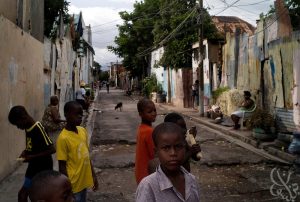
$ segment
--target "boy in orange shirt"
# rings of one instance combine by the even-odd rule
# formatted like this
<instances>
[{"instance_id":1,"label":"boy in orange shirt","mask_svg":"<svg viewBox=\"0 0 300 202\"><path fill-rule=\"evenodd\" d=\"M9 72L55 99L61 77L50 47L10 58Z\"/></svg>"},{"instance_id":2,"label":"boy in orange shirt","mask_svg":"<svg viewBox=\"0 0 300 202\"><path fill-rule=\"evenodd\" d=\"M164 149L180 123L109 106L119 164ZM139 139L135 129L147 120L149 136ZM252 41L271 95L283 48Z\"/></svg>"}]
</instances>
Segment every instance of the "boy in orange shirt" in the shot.
<instances>
[{"instance_id":1,"label":"boy in orange shirt","mask_svg":"<svg viewBox=\"0 0 300 202\"><path fill-rule=\"evenodd\" d=\"M154 104L151 100L147 99L142 99L137 103L137 107L139 114L141 118L141 123L139 127L138 126L137 137L136 149L135 168L135 173L137 185L144 177L148 176L148 162L154 158L154 144L152 138L152 130L153 132L152 124L155 120L157 115L156 109Z\"/></svg>"}]
</instances>

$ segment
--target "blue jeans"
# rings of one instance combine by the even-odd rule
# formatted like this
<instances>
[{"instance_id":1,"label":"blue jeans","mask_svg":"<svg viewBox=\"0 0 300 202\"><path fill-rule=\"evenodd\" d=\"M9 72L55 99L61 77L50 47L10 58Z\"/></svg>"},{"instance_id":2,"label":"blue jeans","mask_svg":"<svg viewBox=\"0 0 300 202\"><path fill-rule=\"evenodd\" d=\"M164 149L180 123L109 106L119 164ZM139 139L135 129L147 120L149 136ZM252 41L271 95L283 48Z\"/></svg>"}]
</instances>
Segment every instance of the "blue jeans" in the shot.
<instances>
[{"instance_id":1,"label":"blue jeans","mask_svg":"<svg viewBox=\"0 0 300 202\"><path fill-rule=\"evenodd\" d=\"M87 189L85 189L79 192L75 193L74 194L75 202L86 202Z\"/></svg>"}]
</instances>

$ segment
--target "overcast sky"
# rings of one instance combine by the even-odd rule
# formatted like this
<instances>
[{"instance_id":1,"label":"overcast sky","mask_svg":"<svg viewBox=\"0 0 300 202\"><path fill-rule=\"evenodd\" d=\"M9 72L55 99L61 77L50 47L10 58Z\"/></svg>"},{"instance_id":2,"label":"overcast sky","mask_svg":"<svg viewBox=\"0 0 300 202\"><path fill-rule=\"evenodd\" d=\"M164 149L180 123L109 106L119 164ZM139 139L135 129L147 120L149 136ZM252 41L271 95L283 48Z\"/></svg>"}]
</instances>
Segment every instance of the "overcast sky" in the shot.
<instances>
[{"instance_id":1,"label":"overcast sky","mask_svg":"<svg viewBox=\"0 0 300 202\"><path fill-rule=\"evenodd\" d=\"M121 11L126 11L131 12L133 9L133 5L136 0L68 0L70 3L69 14L82 12L84 21L87 25L91 24L92 30L93 46L96 52L95 59L98 62L104 67L109 66L111 62L119 62L123 59L118 58L112 53L108 51L106 47L110 45L115 45L113 41L116 35L118 35L118 30L116 27L117 24L122 24L118 13ZM273 0L204 0L204 5L209 11L210 15L223 15L236 16L254 25L259 16L262 12L266 13L269 9L270 5L273 5Z\"/></svg>"}]
</instances>

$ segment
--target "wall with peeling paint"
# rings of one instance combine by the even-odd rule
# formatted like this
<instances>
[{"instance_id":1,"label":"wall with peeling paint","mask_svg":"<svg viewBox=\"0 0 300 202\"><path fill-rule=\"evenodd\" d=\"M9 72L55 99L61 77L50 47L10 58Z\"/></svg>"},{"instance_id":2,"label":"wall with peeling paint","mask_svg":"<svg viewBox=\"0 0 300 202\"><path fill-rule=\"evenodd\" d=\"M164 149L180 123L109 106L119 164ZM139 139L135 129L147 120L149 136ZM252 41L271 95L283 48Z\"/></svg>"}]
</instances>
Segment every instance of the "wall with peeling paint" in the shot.
<instances>
[{"instance_id":1,"label":"wall with peeling paint","mask_svg":"<svg viewBox=\"0 0 300 202\"><path fill-rule=\"evenodd\" d=\"M293 68L294 76L292 89L292 93L293 101L292 99L293 105L293 118L294 124L295 124L297 129L300 131L300 39L300 33L298 33L298 36L293 36L294 39L298 38L294 44L293 42L293 50L294 48L293 57Z\"/></svg>"},{"instance_id":2,"label":"wall with peeling paint","mask_svg":"<svg viewBox=\"0 0 300 202\"><path fill-rule=\"evenodd\" d=\"M43 56L44 58L43 44L28 34L24 32L7 19L0 16L0 44L7 44L4 46L0 46L0 79L1 93L0 106L2 106L0 114L0 131L1 135L0 148L0 180L12 171L16 167L18 163L16 160L25 147L25 133L9 123L7 118L10 108L15 105L24 105L32 117L36 120L40 120L42 117L44 109L44 76L43 69L44 65Z\"/></svg>"},{"instance_id":3,"label":"wall with peeling paint","mask_svg":"<svg viewBox=\"0 0 300 202\"><path fill-rule=\"evenodd\" d=\"M270 36L276 40L271 41L267 44L267 48L263 47L263 40L266 40L266 36L260 33L261 25L259 25L256 34L249 36L245 34L239 36L238 70L235 73L234 66L235 51L237 39L235 35L231 35L227 34L226 43L223 48L224 52L224 59L222 79L222 86L228 86L232 89L235 89L234 85L235 81L233 75L237 73L237 84L236 89L242 93L243 90L249 90L260 108L264 98L265 107L271 114L275 113L275 108L290 110L294 108L294 116L298 117L299 111L298 106L294 105L298 102L293 99L298 99L297 79L295 75L299 75L299 52L300 46L299 44L300 32L294 32L291 37L278 38L271 32L272 28L264 30L270 40ZM264 96L262 96L262 79L264 80L263 87ZM299 122L299 119L294 117L295 122ZM261 65L263 60L265 60L263 68ZM225 110L230 114L231 110ZM233 109L235 108L230 106L228 108ZM231 105L234 103L226 103ZM293 94L292 89L294 89L294 94ZM263 78L261 77L263 71Z\"/></svg>"},{"instance_id":4,"label":"wall with peeling paint","mask_svg":"<svg viewBox=\"0 0 300 202\"><path fill-rule=\"evenodd\" d=\"M16 23L17 15L17 0L1 0L0 3L0 14L4 16L11 21L11 22Z\"/></svg>"}]
</instances>

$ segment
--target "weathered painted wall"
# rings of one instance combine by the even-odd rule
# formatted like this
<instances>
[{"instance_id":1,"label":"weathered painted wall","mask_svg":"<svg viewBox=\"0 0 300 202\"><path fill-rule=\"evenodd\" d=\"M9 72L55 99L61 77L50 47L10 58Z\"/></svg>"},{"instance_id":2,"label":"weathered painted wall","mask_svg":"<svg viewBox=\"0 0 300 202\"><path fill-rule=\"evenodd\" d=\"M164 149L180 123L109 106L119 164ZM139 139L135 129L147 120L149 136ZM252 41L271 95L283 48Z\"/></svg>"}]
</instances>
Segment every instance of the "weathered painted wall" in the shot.
<instances>
[{"instance_id":1,"label":"weathered painted wall","mask_svg":"<svg viewBox=\"0 0 300 202\"><path fill-rule=\"evenodd\" d=\"M26 33L22 33L22 30L15 26L12 22L1 16L0 19L0 43L5 45L0 45L0 83L2 96L0 100L0 106L2 106L0 114L0 131L2 140L0 143L0 180L13 171L17 164L16 159L25 147L25 136L24 131L19 130L14 126L9 123L7 118L10 108L15 105L24 105L35 120L39 120L42 118L44 107L44 76L43 69L44 65L43 56L44 58L43 44L38 41Z\"/></svg>"},{"instance_id":2,"label":"weathered painted wall","mask_svg":"<svg viewBox=\"0 0 300 202\"><path fill-rule=\"evenodd\" d=\"M269 109L271 112L274 107L291 109L293 108L292 99L291 89L293 88L293 55L294 50L293 47L293 43L299 43L295 40L291 39L287 39L283 40L277 40L269 43L269 60L266 64L264 68L265 72L265 76L264 81L265 79L266 99L266 103L268 103Z\"/></svg>"},{"instance_id":3,"label":"weathered painted wall","mask_svg":"<svg viewBox=\"0 0 300 202\"><path fill-rule=\"evenodd\" d=\"M17 15L17 0L1 0L0 3L0 15L2 15L9 20L14 23L16 23Z\"/></svg>"},{"instance_id":4,"label":"weathered painted wall","mask_svg":"<svg viewBox=\"0 0 300 202\"><path fill-rule=\"evenodd\" d=\"M44 0L37 0L39 1L33 0L1 0L0 3L0 15L2 15L13 23L21 27L25 32L29 33L35 38L41 42L43 42L44 32Z\"/></svg>"},{"instance_id":5,"label":"weathered painted wall","mask_svg":"<svg viewBox=\"0 0 300 202\"><path fill-rule=\"evenodd\" d=\"M172 72L172 77L173 77L172 81L175 81L172 84L173 94L172 98L172 102L175 106L182 107L184 106L184 101L183 103L184 96L183 87L182 70L183 69L179 69L177 70L173 69Z\"/></svg>"},{"instance_id":6,"label":"weathered painted wall","mask_svg":"<svg viewBox=\"0 0 300 202\"><path fill-rule=\"evenodd\" d=\"M258 105L259 105L264 97L265 108L271 113L275 113L274 108L283 108L289 110L296 108L294 112L296 114L298 113L298 109L295 105L295 99L293 105L293 98L291 90L296 85L294 75L297 74L297 67L298 61L297 57L299 46L299 42L300 34L296 32L290 37L278 38L277 33L278 28L274 27L275 23L271 24L268 21L265 25L270 25L263 30L264 22L258 23L258 28L256 32L252 37L245 34L239 36L239 49L238 62L239 60L237 75L237 90L241 91L246 90L250 90ZM234 78L234 59L236 39L237 36L226 34L226 43L223 48L224 52L224 61L222 75L222 86L228 86L233 90ZM262 91L262 79L264 83L263 93ZM262 61L265 61L263 67L261 67ZM262 73L262 69L264 74L261 80ZM298 97L297 92L294 96ZM230 113L231 109L226 110ZM227 108L235 108L230 106Z\"/></svg>"},{"instance_id":7,"label":"weathered painted wall","mask_svg":"<svg viewBox=\"0 0 300 202\"><path fill-rule=\"evenodd\" d=\"M260 88L260 66L259 49L257 46L257 35L251 36L250 38L247 34L243 34L240 38L239 60L237 81L237 89L244 90L250 90L254 92L257 92Z\"/></svg>"},{"instance_id":8,"label":"weathered painted wall","mask_svg":"<svg viewBox=\"0 0 300 202\"><path fill-rule=\"evenodd\" d=\"M33 37L42 42L43 42L44 36L44 0L37 0L39 1L34 0L30 0L30 26L30 32Z\"/></svg>"},{"instance_id":9,"label":"weathered painted wall","mask_svg":"<svg viewBox=\"0 0 300 202\"><path fill-rule=\"evenodd\" d=\"M167 92L167 80L164 79L166 75L163 67L158 65L159 62L162 56L164 51L163 47L157 49L153 51L152 50L151 56L151 60L150 64L151 68L150 72L151 74L155 74L158 82L161 84L162 84L164 91Z\"/></svg>"},{"instance_id":10,"label":"weathered painted wall","mask_svg":"<svg viewBox=\"0 0 300 202\"><path fill-rule=\"evenodd\" d=\"M294 122L298 130L300 130L300 44L298 43L294 43L294 48L295 50L293 56L294 57L293 64L294 76L292 92L293 98L293 106Z\"/></svg>"},{"instance_id":11,"label":"weathered painted wall","mask_svg":"<svg viewBox=\"0 0 300 202\"><path fill-rule=\"evenodd\" d=\"M59 40L58 39L56 43L57 55L57 65L55 77L55 82L57 86L58 91L56 92L59 96L60 100L60 111L61 115L63 114L63 110L62 110L65 103L69 101L74 99L74 91L79 88L79 80L75 79L79 77L75 76L74 83L75 81L75 89L73 89L73 85L72 81L73 75L73 65L76 57L76 53L73 51L72 47L72 43L70 39L71 38L65 37L63 41L59 42ZM79 73L75 72L75 75Z\"/></svg>"},{"instance_id":12,"label":"weathered painted wall","mask_svg":"<svg viewBox=\"0 0 300 202\"><path fill-rule=\"evenodd\" d=\"M233 35L232 37L230 33L227 33L226 36L226 43L223 48L223 61L222 78L221 85L223 86L227 86L230 88L234 88L234 80L236 72L235 71L235 51L236 41L234 36Z\"/></svg>"},{"instance_id":13,"label":"weathered painted wall","mask_svg":"<svg viewBox=\"0 0 300 202\"><path fill-rule=\"evenodd\" d=\"M238 57L239 65L238 63L237 89L240 91L247 90L251 91L258 105L261 103L262 96L261 69L262 68L264 75L263 82L264 80L264 101L266 109L273 114L275 108L280 108L293 109L293 103L291 89L293 89L294 83L294 75L297 74L295 65L297 64L297 58L295 55L299 47L299 33L293 33L293 37L287 37L274 40L268 43L267 48L263 48L263 40L266 36L260 33L262 27L261 23L258 27L258 31L252 37L245 34L240 36ZM228 86L233 90L234 78L234 63L235 36L227 34L226 39L227 42L224 46L224 63L222 75L222 86ZM264 30L266 34L272 33L269 29ZM265 58L265 62L263 68L261 67L261 63ZM265 49L265 54L262 50ZM229 112L232 110L225 110Z\"/></svg>"}]
</instances>

